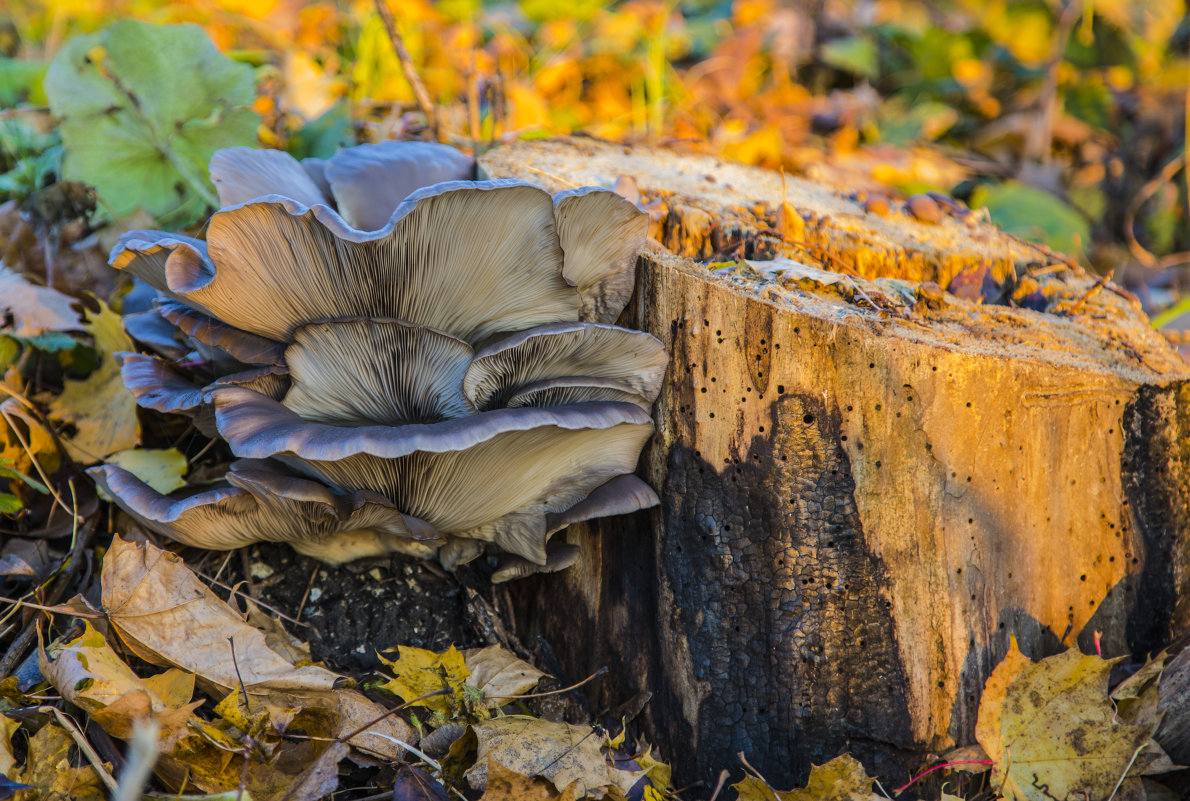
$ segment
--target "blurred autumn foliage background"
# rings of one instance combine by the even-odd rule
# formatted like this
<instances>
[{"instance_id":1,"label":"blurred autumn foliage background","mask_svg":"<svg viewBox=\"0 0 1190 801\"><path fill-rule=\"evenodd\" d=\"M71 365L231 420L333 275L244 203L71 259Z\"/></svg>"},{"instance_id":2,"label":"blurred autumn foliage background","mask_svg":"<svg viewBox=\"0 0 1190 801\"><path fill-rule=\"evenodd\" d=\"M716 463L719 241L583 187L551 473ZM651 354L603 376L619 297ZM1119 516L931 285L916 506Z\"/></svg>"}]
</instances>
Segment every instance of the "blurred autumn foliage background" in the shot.
<instances>
[{"instance_id":1,"label":"blurred autumn foliage background","mask_svg":"<svg viewBox=\"0 0 1190 801\"><path fill-rule=\"evenodd\" d=\"M1190 32L1184 0L937 0L808 0L784 3L767 0L511 2L403 0L387 8L436 109L439 139L478 151L506 139L580 132L607 139L674 143L868 192L948 191L1014 233L1070 252L1138 292L1152 312L1171 305L1179 295L1177 267L1190 260L1185 159ZM344 143L431 135L373 1L305 2L298 0L8 0L0 40L0 148L0 200L29 194L55 179L56 140L51 122L19 112L47 105L40 82L49 61L70 36L99 29L117 19L199 23L224 52L255 67L260 142L302 156L325 155Z\"/></svg>"}]
</instances>

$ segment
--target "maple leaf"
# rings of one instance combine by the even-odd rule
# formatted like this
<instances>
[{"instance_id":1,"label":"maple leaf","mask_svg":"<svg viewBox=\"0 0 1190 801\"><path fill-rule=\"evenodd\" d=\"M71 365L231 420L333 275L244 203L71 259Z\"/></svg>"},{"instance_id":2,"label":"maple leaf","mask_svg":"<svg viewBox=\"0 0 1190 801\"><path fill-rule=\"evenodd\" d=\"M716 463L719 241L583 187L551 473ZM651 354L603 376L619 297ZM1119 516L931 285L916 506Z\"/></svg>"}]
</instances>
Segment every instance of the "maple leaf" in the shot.
<instances>
[{"instance_id":1,"label":"maple leaf","mask_svg":"<svg viewBox=\"0 0 1190 801\"><path fill-rule=\"evenodd\" d=\"M975 735L993 762L992 782L1008 801L1042 801L1055 798L1144 798L1136 762L1143 752L1158 753L1159 747L1151 739L1156 721L1138 724L1119 714L1107 692L1110 671L1117 661L1082 655L1075 648L1033 664L1021 654L1014 637L1004 661L993 671L984 688Z\"/></svg>"}]
</instances>

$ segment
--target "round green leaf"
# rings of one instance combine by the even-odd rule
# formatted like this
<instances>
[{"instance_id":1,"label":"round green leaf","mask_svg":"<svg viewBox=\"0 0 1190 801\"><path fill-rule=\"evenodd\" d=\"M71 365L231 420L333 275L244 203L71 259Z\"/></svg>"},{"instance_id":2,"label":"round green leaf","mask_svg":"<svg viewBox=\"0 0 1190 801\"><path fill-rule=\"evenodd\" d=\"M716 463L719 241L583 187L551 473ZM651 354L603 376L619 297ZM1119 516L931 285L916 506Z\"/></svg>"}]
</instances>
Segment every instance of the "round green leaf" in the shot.
<instances>
[{"instance_id":1,"label":"round green leaf","mask_svg":"<svg viewBox=\"0 0 1190 801\"><path fill-rule=\"evenodd\" d=\"M44 84L53 111L61 120L65 177L93 185L113 215L122 218L141 206L166 226L179 227L196 220L217 201L205 171L210 157L218 148L255 144L259 116L250 110L255 95L252 69L221 54L199 26L191 25L153 25L124 19L98 33L73 38L51 62Z\"/></svg>"}]
</instances>

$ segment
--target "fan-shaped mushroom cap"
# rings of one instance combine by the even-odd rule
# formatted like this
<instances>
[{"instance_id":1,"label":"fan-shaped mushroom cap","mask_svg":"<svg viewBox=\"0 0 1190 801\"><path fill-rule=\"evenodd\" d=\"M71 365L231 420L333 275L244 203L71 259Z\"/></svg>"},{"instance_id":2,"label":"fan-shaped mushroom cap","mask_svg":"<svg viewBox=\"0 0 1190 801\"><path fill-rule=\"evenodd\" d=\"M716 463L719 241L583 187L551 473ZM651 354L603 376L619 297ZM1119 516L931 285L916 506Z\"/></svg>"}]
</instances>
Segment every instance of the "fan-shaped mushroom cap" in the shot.
<instances>
[{"instance_id":1,"label":"fan-shaped mushroom cap","mask_svg":"<svg viewBox=\"0 0 1190 801\"><path fill-rule=\"evenodd\" d=\"M290 387L290 379L288 367L264 366L223 376L204 388L204 400L209 403L211 394L214 390L225 387L239 387L251 390L277 401L283 400Z\"/></svg>"},{"instance_id":2,"label":"fan-shaped mushroom cap","mask_svg":"<svg viewBox=\"0 0 1190 801\"><path fill-rule=\"evenodd\" d=\"M169 292L186 304L204 310L228 324L270 339L288 341L294 328L316 320L361 316L390 317L441 330L471 342L498 333L577 317L581 300L561 276L562 255L554 228L552 200L541 189L515 181L439 184L414 194L398 209L389 225L368 234L348 228L326 207L309 208L275 195L215 213L209 224L207 248L213 263L192 258L174 264L181 250L176 248L165 269ZM120 251L112 262L117 266L134 263Z\"/></svg>"},{"instance_id":3,"label":"fan-shaped mushroom cap","mask_svg":"<svg viewBox=\"0 0 1190 801\"><path fill-rule=\"evenodd\" d=\"M560 242L565 255L564 277L578 288L584 302L580 320L607 323L614 323L634 291L636 260L648 237L648 216L633 204L615 192L595 187L584 187L555 194L556 222Z\"/></svg>"},{"instance_id":4,"label":"fan-shaped mushroom cap","mask_svg":"<svg viewBox=\"0 0 1190 801\"><path fill-rule=\"evenodd\" d=\"M135 353L121 352L114 355L121 363L121 377L126 387L130 390L139 406L164 413L181 413L194 414L203 405L203 389L181 374L171 363L155 357Z\"/></svg>"},{"instance_id":5,"label":"fan-shaped mushroom cap","mask_svg":"<svg viewBox=\"0 0 1190 801\"><path fill-rule=\"evenodd\" d=\"M574 523L581 522L595 518L626 514L656 506L660 501L654 490L637 476L629 474L614 478L597 488L588 496L565 511L546 515L547 533L552 534Z\"/></svg>"},{"instance_id":6,"label":"fan-shaped mushroom cap","mask_svg":"<svg viewBox=\"0 0 1190 801\"><path fill-rule=\"evenodd\" d=\"M474 176L474 160L452 147L438 143L387 141L338 150L324 165L324 174L330 186L342 217L353 227L360 230L374 230L384 227L393 211L411 194L417 190L442 182L468 180Z\"/></svg>"},{"instance_id":7,"label":"fan-shaped mushroom cap","mask_svg":"<svg viewBox=\"0 0 1190 801\"><path fill-rule=\"evenodd\" d=\"M229 388L214 390L218 428L236 455L260 458L275 456L294 468L344 489L368 489L386 496L407 514L422 518L443 533L467 532L517 512L547 513L567 509L610 478L633 471L641 447L652 430L651 419L640 408L630 404L592 403L546 409L509 409L437 423L349 428L306 422L284 406L248 389Z\"/></svg>"},{"instance_id":8,"label":"fan-shaped mushroom cap","mask_svg":"<svg viewBox=\"0 0 1190 801\"><path fill-rule=\"evenodd\" d=\"M507 408L560 406L577 403L605 401L633 403L648 411L653 402L638 393L629 385L621 381L583 376L547 379L520 387L503 404Z\"/></svg>"},{"instance_id":9,"label":"fan-shaped mushroom cap","mask_svg":"<svg viewBox=\"0 0 1190 801\"><path fill-rule=\"evenodd\" d=\"M209 163L209 175L217 190L220 207L224 207L241 204L266 195L282 195L308 206L330 203L329 198L311 178L300 163L285 151L245 147L232 147L215 151Z\"/></svg>"},{"instance_id":10,"label":"fan-shaped mushroom cap","mask_svg":"<svg viewBox=\"0 0 1190 801\"><path fill-rule=\"evenodd\" d=\"M624 383L650 403L657 396L668 359L661 342L651 335L603 324L587 323L556 323L521 332L483 348L476 356L464 379L464 393L478 409L488 409L505 405L508 399L526 385L549 379L580 376L613 379Z\"/></svg>"},{"instance_id":11,"label":"fan-shaped mushroom cap","mask_svg":"<svg viewBox=\"0 0 1190 801\"><path fill-rule=\"evenodd\" d=\"M475 408L461 395L462 377L474 353L468 343L440 331L391 319L355 318L309 324L294 330L294 343L284 352L293 385L282 403L307 421L354 425L367 423L391 425L440 421L475 413Z\"/></svg>"},{"instance_id":12,"label":"fan-shaped mushroom cap","mask_svg":"<svg viewBox=\"0 0 1190 801\"><path fill-rule=\"evenodd\" d=\"M503 559L500 567L491 575L492 583L501 583L537 573L559 572L577 563L581 553L579 546L563 543L549 545L545 564L539 565L518 556L508 556Z\"/></svg>"},{"instance_id":13,"label":"fan-shaped mushroom cap","mask_svg":"<svg viewBox=\"0 0 1190 801\"><path fill-rule=\"evenodd\" d=\"M128 232L120 236L109 255L109 263L113 268L123 270L148 284L158 291L176 300L182 300L173 287L177 284L181 284L185 277L214 273L214 266L209 260L206 242L185 236L156 231L137 230ZM211 313L197 301L182 301L204 313Z\"/></svg>"},{"instance_id":14,"label":"fan-shaped mushroom cap","mask_svg":"<svg viewBox=\"0 0 1190 801\"><path fill-rule=\"evenodd\" d=\"M374 540L411 539L427 530L420 521L411 528L405 517L383 498L364 491L341 495L316 482L282 473L266 463L236 462L228 472L227 483L179 500L160 494L128 472L111 464L89 469L89 474L114 498L117 504L149 529L187 545L218 550L231 549L263 540L318 546L342 532L374 531Z\"/></svg>"},{"instance_id":15,"label":"fan-shaped mushroom cap","mask_svg":"<svg viewBox=\"0 0 1190 801\"><path fill-rule=\"evenodd\" d=\"M125 331L140 344L167 358L177 360L186 355L187 349L180 344L177 338L178 329L154 308L147 311L124 316L123 321Z\"/></svg>"},{"instance_id":16,"label":"fan-shaped mushroom cap","mask_svg":"<svg viewBox=\"0 0 1190 801\"><path fill-rule=\"evenodd\" d=\"M284 365L284 344L235 328L176 301L163 299L157 302L157 307L162 317L201 345L221 351L239 364Z\"/></svg>"}]
</instances>

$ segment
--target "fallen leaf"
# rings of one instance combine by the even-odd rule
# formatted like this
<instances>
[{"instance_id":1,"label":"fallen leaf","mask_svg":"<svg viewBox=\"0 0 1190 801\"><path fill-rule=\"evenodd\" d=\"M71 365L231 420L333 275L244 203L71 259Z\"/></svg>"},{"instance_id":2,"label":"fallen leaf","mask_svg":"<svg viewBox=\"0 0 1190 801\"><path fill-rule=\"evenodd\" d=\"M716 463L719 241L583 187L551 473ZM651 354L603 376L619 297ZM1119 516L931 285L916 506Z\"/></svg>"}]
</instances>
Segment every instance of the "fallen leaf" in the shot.
<instances>
[{"instance_id":1,"label":"fallen leaf","mask_svg":"<svg viewBox=\"0 0 1190 801\"><path fill-rule=\"evenodd\" d=\"M759 776L749 775L732 787L737 791L739 801L882 801L882 797L872 792L873 778L868 775L862 765L852 756L844 754L822 765L812 765L806 787L785 791L774 790Z\"/></svg>"},{"instance_id":2,"label":"fallen leaf","mask_svg":"<svg viewBox=\"0 0 1190 801\"><path fill-rule=\"evenodd\" d=\"M471 725L478 744L476 764L463 774L471 787L478 790L486 788L489 759L523 775L549 779L557 789L573 786L575 797L584 797L613 786L625 794L641 777L643 772L618 770L609 764L602 751L604 737L591 727L547 721L517 714Z\"/></svg>"},{"instance_id":3,"label":"fallen leaf","mask_svg":"<svg viewBox=\"0 0 1190 801\"><path fill-rule=\"evenodd\" d=\"M87 318L86 327L93 337L100 359L100 366L83 380L66 380L62 393L50 405L51 420L74 425L77 433L63 442L74 460L82 464L92 464L115 452L135 447L140 442L140 429L135 398L123 383L120 366L115 362L114 353L133 350L132 341L124 331L121 317L101 301L100 310Z\"/></svg>"},{"instance_id":4,"label":"fallen leaf","mask_svg":"<svg viewBox=\"0 0 1190 801\"><path fill-rule=\"evenodd\" d=\"M55 642L40 653L39 666L42 673L64 698L83 709L111 736L128 740L137 722L154 719L160 728L159 748L167 753L180 738L189 735L188 722L193 711L202 701L190 702L194 686L194 676L172 668L150 681L140 679L108 645L103 636L84 621L84 632L68 642ZM155 688L167 689L168 701L156 693Z\"/></svg>"},{"instance_id":5,"label":"fallen leaf","mask_svg":"<svg viewBox=\"0 0 1190 801\"><path fill-rule=\"evenodd\" d=\"M105 801L106 792L93 766L74 767L70 759L71 752L75 744L69 733L58 725L51 723L43 726L29 739L28 752L23 770L11 775L14 781L30 786L34 790L19 790L13 795L14 801L35 801L35 799L68 798L74 801Z\"/></svg>"},{"instance_id":6,"label":"fallen leaf","mask_svg":"<svg viewBox=\"0 0 1190 801\"><path fill-rule=\"evenodd\" d=\"M394 677L382 686L412 706L425 707L447 719L451 718L463 712L468 708L464 685L469 673L463 655L452 646L441 653L408 646L397 646L398 658L390 661L380 654L380 659L391 668Z\"/></svg>"},{"instance_id":7,"label":"fallen leaf","mask_svg":"<svg viewBox=\"0 0 1190 801\"><path fill-rule=\"evenodd\" d=\"M1014 638L1006 658L993 672L985 686L976 729L976 737L994 762L991 781L1008 801L1046 801L1053 798L1114 798L1120 801L1145 797L1135 762L1142 753L1159 747L1150 740L1156 723L1141 725L1131 723L1118 714L1106 690L1114 661L1084 655L1073 649L1032 664L1020 652Z\"/></svg>"},{"instance_id":8,"label":"fallen leaf","mask_svg":"<svg viewBox=\"0 0 1190 801\"><path fill-rule=\"evenodd\" d=\"M73 307L74 299L49 287L34 285L23 276L0 264L0 316L11 315L13 323L11 332L19 337L28 338L52 331L73 331L82 330L78 312Z\"/></svg>"},{"instance_id":9,"label":"fallen leaf","mask_svg":"<svg viewBox=\"0 0 1190 801\"><path fill-rule=\"evenodd\" d=\"M398 772L395 779L392 796L392 801L448 801L449 797L444 786L423 770L415 766L405 765Z\"/></svg>"},{"instance_id":10,"label":"fallen leaf","mask_svg":"<svg viewBox=\"0 0 1190 801\"><path fill-rule=\"evenodd\" d=\"M312 666L296 667L267 646L264 633L244 622L232 608L207 588L185 565L180 557L147 543L134 544L117 537L104 559L102 570L102 605L117 635L133 652L150 663L177 667L196 674L199 680L220 689L221 696L242 685L248 693L330 691L341 678L331 671Z\"/></svg>"},{"instance_id":11,"label":"fallen leaf","mask_svg":"<svg viewBox=\"0 0 1190 801\"><path fill-rule=\"evenodd\" d=\"M127 470L158 493L167 494L186 485L184 476L189 466L184 455L175 448L161 449L148 449L136 448L115 453L107 457L105 461Z\"/></svg>"},{"instance_id":12,"label":"fallen leaf","mask_svg":"<svg viewBox=\"0 0 1190 801\"><path fill-rule=\"evenodd\" d=\"M339 739L362 729L347 741L356 748L385 760L397 760L404 756L404 744L414 739L412 728L397 716L386 715L387 709L356 691L338 688L346 680L331 671L311 665L297 667L268 647L265 634L242 620L236 611L202 584L179 557L147 543L132 544L116 536L102 566L102 604L113 629L129 649L150 663L178 667L190 672L222 698L242 691L277 715L278 710L295 710L324 719L327 736Z\"/></svg>"},{"instance_id":13,"label":"fallen leaf","mask_svg":"<svg viewBox=\"0 0 1190 801\"><path fill-rule=\"evenodd\" d=\"M539 777L530 777L509 769L489 757L487 776L487 787L480 801L574 801L575 797L573 789L568 787L559 793L550 781Z\"/></svg>"},{"instance_id":14,"label":"fallen leaf","mask_svg":"<svg viewBox=\"0 0 1190 801\"><path fill-rule=\"evenodd\" d=\"M514 698L532 690L546 673L539 670L501 646L494 645L479 649L470 649L463 652L465 665L470 674L465 683L483 693L485 703L491 707L501 707L511 702Z\"/></svg>"},{"instance_id":15,"label":"fallen leaf","mask_svg":"<svg viewBox=\"0 0 1190 801\"><path fill-rule=\"evenodd\" d=\"M22 723L15 719L0 715L0 776L7 776L17 763L12 747L11 738Z\"/></svg>"}]
</instances>

